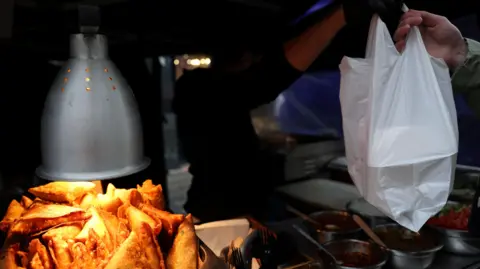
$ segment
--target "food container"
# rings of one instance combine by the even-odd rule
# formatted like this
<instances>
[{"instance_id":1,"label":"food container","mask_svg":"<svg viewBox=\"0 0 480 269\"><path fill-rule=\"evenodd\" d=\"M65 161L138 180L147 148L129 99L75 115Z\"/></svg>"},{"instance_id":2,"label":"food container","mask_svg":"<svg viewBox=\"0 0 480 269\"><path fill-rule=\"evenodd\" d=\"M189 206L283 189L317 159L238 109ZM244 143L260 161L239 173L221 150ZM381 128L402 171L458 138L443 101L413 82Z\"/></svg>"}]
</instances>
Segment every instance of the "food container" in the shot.
<instances>
[{"instance_id":1,"label":"food container","mask_svg":"<svg viewBox=\"0 0 480 269\"><path fill-rule=\"evenodd\" d=\"M480 238L471 236L468 231L447 229L441 227L431 226L432 227L439 232L443 240L444 246L444 250L451 253L463 255L480 255Z\"/></svg>"},{"instance_id":2,"label":"food container","mask_svg":"<svg viewBox=\"0 0 480 269\"><path fill-rule=\"evenodd\" d=\"M373 243L352 239L346 239L342 240L330 241L322 246L335 257L337 261L337 268L342 269L380 269L386 264L388 257L388 251L385 249Z\"/></svg>"},{"instance_id":3,"label":"food container","mask_svg":"<svg viewBox=\"0 0 480 269\"><path fill-rule=\"evenodd\" d=\"M428 223L430 227L437 231L443 240L444 250L451 253L463 255L480 255L480 238L472 235L466 230L461 230L442 227L434 225ZM461 205L458 203L449 201L446 207L452 207L450 206Z\"/></svg>"},{"instance_id":4,"label":"food container","mask_svg":"<svg viewBox=\"0 0 480 269\"><path fill-rule=\"evenodd\" d=\"M424 228L418 233L412 232L397 224L386 224L384 225L378 226L373 230L386 245L390 252L390 257L389 261L390 267L395 269L412 268L424 269L429 267L433 262L436 254L443 246L442 242L435 237L434 231L428 228Z\"/></svg>"},{"instance_id":5,"label":"food container","mask_svg":"<svg viewBox=\"0 0 480 269\"><path fill-rule=\"evenodd\" d=\"M349 213L358 215L363 218L370 227L375 227L379 225L390 223L393 221L388 217L375 207L369 203L363 198L358 198L347 203L346 208Z\"/></svg>"},{"instance_id":6,"label":"food container","mask_svg":"<svg viewBox=\"0 0 480 269\"><path fill-rule=\"evenodd\" d=\"M326 242L334 240L347 239L358 239L362 234L362 230L355 222L352 218L351 215L344 211L324 211L318 212L309 215L312 219L318 222L322 227L315 227L315 225L309 222L305 221L304 224L308 229L313 238L322 244Z\"/></svg>"}]
</instances>

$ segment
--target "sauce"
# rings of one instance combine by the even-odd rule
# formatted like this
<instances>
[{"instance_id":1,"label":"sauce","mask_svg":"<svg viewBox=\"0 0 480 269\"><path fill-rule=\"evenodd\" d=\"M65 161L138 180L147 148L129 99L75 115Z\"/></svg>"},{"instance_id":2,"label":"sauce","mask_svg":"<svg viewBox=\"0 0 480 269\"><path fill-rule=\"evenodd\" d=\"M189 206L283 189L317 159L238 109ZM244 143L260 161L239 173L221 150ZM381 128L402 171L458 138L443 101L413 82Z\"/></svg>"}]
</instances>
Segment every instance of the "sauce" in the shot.
<instances>
[{"instance_id":1,"label":"sauce","mask_svg":"<svg viewBox=\"0 0 480 269\"><path fill-rule=\"evenodd\" d=\"M312 218L322 226L317 228L321 230L332 231L348 231L358 229L359 227L355 222L350 215L346 214L330 213L332 214L327 213Z\"/></svg>"},{"instance_id":2,"label":"sauce","mask_svg":"<svg viewBox=\"0 0 480 269\"><path fill-rule=\"evenodd\" d=\"M435 248L435 239L428 234L421 234L413 232L403 228L397 227L392 227L380 231L376 231L377 234L389 249L402 251L407 252L415 252L427 250Z\"/></svg>"},{"instance_id":3,"label":"sauce","mask_svg":"<svg viewBox=\"0 0 480 269\"><path fill-rule=\"evenodd\" d=\"M346 252L348 253L343 253L337 256L335 256L338 265L340 265L350 267L365 267L370 266L375 264L375 263L369 255L365 253L361 252Z\"/></svg>"}]
</instances>

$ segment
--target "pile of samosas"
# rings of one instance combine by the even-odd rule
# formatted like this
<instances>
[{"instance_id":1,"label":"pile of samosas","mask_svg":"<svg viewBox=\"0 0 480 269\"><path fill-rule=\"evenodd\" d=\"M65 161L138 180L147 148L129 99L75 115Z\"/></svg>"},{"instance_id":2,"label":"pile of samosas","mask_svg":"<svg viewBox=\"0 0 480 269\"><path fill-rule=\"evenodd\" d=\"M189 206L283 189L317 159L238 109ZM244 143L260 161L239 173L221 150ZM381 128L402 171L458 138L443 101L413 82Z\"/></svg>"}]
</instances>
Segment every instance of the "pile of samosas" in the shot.
<instances>
[{"instance_id":1,"label":"pile of samosas","mask_svg":"<svg viewBox=\"0 0 480 269\"><path fill-rule=\"evenodd\" d=\"M198 269L198 242L191 217L164 211L164 199L161 186L153 184L151 180L147 180L135 189L116 189L112 184L108 185L105 194L97 193L95 184L90 182L54 182L28 190L37 197L33 199L23 196L20 202L13 200L0 224L0 229L8 234L3 247L0 268L63 269L95 269L99 268L112 269L143 268Z\"/></svg>"}]
</instances>

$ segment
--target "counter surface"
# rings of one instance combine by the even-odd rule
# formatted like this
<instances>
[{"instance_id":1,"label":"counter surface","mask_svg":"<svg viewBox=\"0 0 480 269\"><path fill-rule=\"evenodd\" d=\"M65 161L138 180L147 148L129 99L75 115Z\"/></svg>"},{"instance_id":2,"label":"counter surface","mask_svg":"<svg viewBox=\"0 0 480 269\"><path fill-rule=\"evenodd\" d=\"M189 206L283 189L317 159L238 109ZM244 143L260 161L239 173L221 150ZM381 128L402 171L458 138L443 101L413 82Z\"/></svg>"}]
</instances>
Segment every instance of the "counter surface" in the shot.
<instances>
[{"instance_id":1,"label":"counter surface","mask_svg":"<svg viewBox=\"0 0 480 269\"><path fill-rule=\"evenodd\" d=\"M436 257L436 258L434 262L430 268L433 269L461 269L469 267L469 265L473 265L475 263L479 266L476 268L480 268L480 257L476 256L460 256L451 254L444 252L439 252Z\"/></svg>"},{"instance_id":2,"label":"counter surface","mask_svg":"<svg viewBox=\"0 0 480 269\"><path fill-rule=\"evenodd\" d=\"M460 256L447 253L442 251L438 253L434 262L429 269L476 269L476 267L470 267L468 266L478 262L478 268L480 268L480 257L476 256ZM275 223L267 226L278 233L283 232L288 233L296 241L298 249L303 253L313 256L312 251L315 251L316 247L305 239L297 232L293 229L292 225L295 224L300 227L305 228L302 223L302 220L298 219L292 219L284 221ZM387 267L384 267L384 269L391 269ZM407 268L410 269L415 269L413 268Z\"/></svg>"}]
</instances>

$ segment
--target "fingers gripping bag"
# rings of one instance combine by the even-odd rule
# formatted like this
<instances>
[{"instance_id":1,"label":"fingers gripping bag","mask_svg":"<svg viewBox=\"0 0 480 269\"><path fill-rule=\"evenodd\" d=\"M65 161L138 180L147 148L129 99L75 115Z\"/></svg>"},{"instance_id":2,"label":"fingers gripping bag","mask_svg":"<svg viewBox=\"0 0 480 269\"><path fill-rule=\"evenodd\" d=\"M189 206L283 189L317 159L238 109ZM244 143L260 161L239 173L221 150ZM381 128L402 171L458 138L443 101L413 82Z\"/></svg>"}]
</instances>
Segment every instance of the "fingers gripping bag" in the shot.
<instances>
[{"instance_id":1,"label":"fingers gripping bag","mask_svg":"<svg viewBox=\"0 0 480 269\"><path fill-rule=\"evenodd\" d=\"M452 188L458 148L458 132L456 112L448 68L443 60L432 58L426 50L419 29L415 26L408 35L404 52L400 54L396 49L386 26L378 17L374 16L371 23L365 59L356 59L345 57L340 64L341 76L341 85L340 96L348 171L362 196L371 204L401 225L413 231L418 231L430 217L439 212L446 203Z\"/></svg>"}]
</instances>

